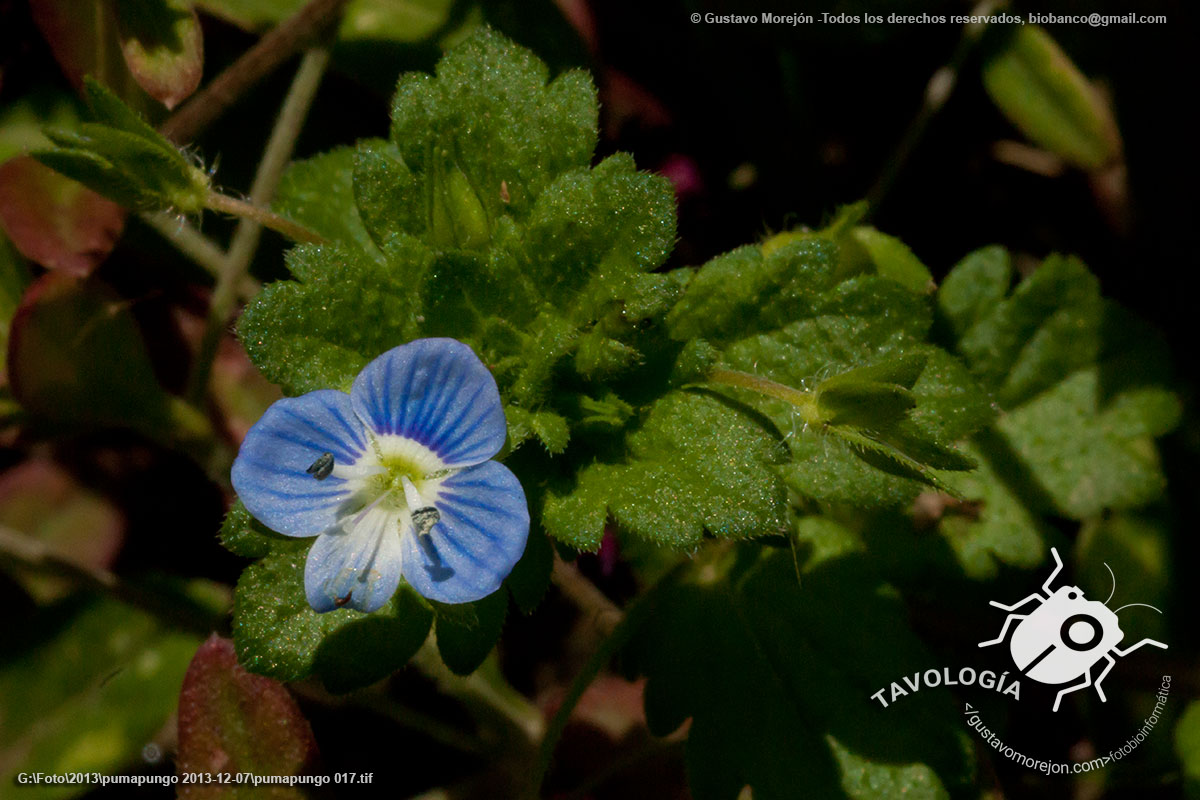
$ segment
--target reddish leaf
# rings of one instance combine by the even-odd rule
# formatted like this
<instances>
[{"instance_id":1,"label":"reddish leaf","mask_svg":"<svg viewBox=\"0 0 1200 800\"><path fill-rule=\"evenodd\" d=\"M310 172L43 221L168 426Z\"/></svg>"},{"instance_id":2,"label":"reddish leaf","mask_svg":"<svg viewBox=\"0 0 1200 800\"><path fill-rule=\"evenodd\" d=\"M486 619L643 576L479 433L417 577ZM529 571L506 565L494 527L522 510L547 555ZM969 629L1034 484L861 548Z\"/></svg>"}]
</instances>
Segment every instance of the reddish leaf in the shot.
<instances>
[{"instance_id":1,"label":"reddish leaf","mask_svg":"<svg viewBox=\"0 0 1200 800\"><path fill-rule=\"evenodd\" d=\"M124 522L121 514L107 499L78 484L67 472L48 459L36 458L19 465L0 475L0 524L50 545L86 566L106 568L112 564L120 547ZM43 602L56 599L66 594L70 587L69 582L46 576L22 575L17 577L30 593Z\"/></svg>"},{"instance_id":2,"label":"reddish leaf","mask_svg":"<svg viewBox=\"0 0 1200 800\"><path fill-rule=\"evenodd\" d=\"M237 662L233 642L214 635L199 648L186 674L180 698L178 726L179 742L177 769L179 773L229 773L248 772L258 775L287 776L300 774L312 765L318 753L310 726L287 689L278 681L246 672ZM236 785L179 785L180 800L218 800L240 796ZM258 796L274 798L297 798L303 796L298 789L280 786L260 787Z\"/></svg>"},{"instance_id":3,"label":"reddish leaf","mask_svg":"<svg viewBox=\"0 0 1200 800\"><path fill-rule=\"evenodd\" d=\"M34 21L49 45L63 73L76 88L82 87L83 77L89 74L112 78L116 68L122 69L112 30L116 25L109 2L97 3L78 0L30 0L30 9Z\"/></svg>"},{"instance_id":4,"label":"reddish leaf","mask_svg":"<svg viewBox=\"0 0 1200 800\"><path fill-rule=\"evenodd\" d=\"M199 21L190 4L184 0L116 0L116 11L121 48L127 65L137 82L145 91L171 109L191 94L201 81L203 62L203 41Z\"/></svg>"},{"instance_id":5,"label":"reddish leaf","mask_svg":"<svg viewBox=\"0 0 1200 800\"><path fill-rule=\"evenodd\" d=\"M14 244L24 256L50 269L59 269L78 277L91 273L113 248L123 228L125 212L122 208L78 183L55 172L27 156L20 156L0 165L0 223Z\"/></svg>"},{"instance_id":6,"label":"reddish leaf","mask_svg":"<svg viewBox=\"0 0 1200 800\"><path fill-rule=\"evenodd\" d=\"M41 418L71 427L94 425L132 427L155 437L171 429L172 402L158 385L142 336L126 302L97 280L81 281L59 273L46 273L27 289L11 325L8 353L9 380L13 395L25 410Z\"/></svg>"}]
</instances>

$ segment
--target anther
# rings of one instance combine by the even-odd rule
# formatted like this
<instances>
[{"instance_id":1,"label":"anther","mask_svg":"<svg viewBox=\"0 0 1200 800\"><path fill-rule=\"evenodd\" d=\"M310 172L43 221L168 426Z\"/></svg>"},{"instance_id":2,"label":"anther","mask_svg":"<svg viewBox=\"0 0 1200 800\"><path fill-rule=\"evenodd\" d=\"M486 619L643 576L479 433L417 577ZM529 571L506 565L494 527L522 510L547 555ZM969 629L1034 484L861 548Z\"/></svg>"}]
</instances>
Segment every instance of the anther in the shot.
<instances>
[{"instance_id":1,"label":"anther","mask_svg":"<svg viewBox=\"0 0 1200 800\"><path fill-rule=\"evenodd\" d=\"M428 534L435 524L440 521L440 512L432 505L417 509L411 513L413 524L418 534L423 536Z\"/></svg>"},{"instance_id":2,"label":"anther","mask_svg":"<svg viewBox=\"0 0 1200 800\"><path fill-rule=\"evenodd\" d=\"M318 480L325 480L331 473L335 464L334 456L330 452L325 452L314 461L305 471L314 477Z\"/></svg>"},{"instance_id":3,"label":"anther","mask_svg":"<svg viewBox=\"0 0 1200 800\"><path fill-rule=\"evenodd\" d=\"M414 527L419 535L427 535L432 528L440 519L440 512L434 507L425 503L416 487L406 475L402 480L402 484L405 494L406 503L409 508Z\"/></svg>"}]
</instances>

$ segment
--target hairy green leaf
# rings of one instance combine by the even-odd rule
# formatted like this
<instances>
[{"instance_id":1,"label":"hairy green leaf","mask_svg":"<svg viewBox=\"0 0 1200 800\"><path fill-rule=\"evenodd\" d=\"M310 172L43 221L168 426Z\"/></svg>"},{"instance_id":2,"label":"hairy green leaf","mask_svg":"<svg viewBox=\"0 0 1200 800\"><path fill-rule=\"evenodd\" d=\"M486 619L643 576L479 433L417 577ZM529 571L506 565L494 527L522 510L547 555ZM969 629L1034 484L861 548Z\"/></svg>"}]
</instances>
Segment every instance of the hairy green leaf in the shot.
<instances>
[{"instance_id":1,"label":"hairy green leaf","mask_svg":"<svg viewBox=\"0 0 1200 800\"><path fill-rule=\"evenodd\" d=\"M233 633L240 661L249 671L283 680L297 680L315 672L331 691L340 692L364 686L384 677L403 666L422 645L432 623L432 614L410 589L402 587L382 609L368 615L346 608L319 615L310 607L304 594L303 579L306 550L278 549L246 569L238 583L235 596Z\"/></svg>"},{"instance_id":2,"label":"hairy green leaf","mask_svg":"<svg viewBox=\"0 0 1200 800\"><path fill-rule=\"evenodd\" d=\"M686 755L690 791L698 800L736 796L746 784L761 800L796 797L796 786L816 797L942 797L969 784L972 769L971 744L959 731L953 706L944 696L894 715L880 708L868 695L901 675L936 663L908 629L904 605L873 576L861 555L839 543L850 535L831 522L812 519L802 522L801 540L820 543L799 574L792 554L779 550L754 557L746 551L734 563L697 569L693 578L658 593L622 657L630 670L648 676L644 702L651 731L665 736L691 716Z\"/></svg>"},{"instance_id":3,"label":"hairy green leaf","mask_svg":"<svg viewBox=\"0 0 1200 800\"><path fill-rule=\"evenodd\" d=\"M781 460L783 452L778 440L751 414L722 397L705 393L673 392L653 405L639 428L627 438L625 458L612 463L597 463L581 469L576 486L564 494L553 493L547 498L543 522L553 537L581 549L597 549L610 513L623 530L659 543L677 547L695 546L706 532L721 538L746 538L786 532L784 489L770 468Z\"/></svg>"}]
</instances>

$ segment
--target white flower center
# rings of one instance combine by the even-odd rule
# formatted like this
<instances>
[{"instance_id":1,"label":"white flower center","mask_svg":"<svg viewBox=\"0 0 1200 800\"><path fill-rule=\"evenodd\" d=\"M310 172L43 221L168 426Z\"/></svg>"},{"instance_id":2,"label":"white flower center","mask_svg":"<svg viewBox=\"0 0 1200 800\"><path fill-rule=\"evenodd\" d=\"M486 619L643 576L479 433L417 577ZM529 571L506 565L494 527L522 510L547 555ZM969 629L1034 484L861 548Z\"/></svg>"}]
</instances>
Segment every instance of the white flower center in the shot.
<instances>
[{"instance_id":1,"label":"white flower center","mask_svg":"<svg viewBox=\"0 0 1200 800\"><path fill-rule=\"evenodd\" d=\"M353 464L334 464L329 474L345 481L353 494L341 523L353 530L375 509L388 514L398 534L409 528L425 536L440 519L440 514L433 502L442 483L452 472L432 450L413 440L399 435L374 435L368 432L371 447Z\"/></svg>"}]
</instances>

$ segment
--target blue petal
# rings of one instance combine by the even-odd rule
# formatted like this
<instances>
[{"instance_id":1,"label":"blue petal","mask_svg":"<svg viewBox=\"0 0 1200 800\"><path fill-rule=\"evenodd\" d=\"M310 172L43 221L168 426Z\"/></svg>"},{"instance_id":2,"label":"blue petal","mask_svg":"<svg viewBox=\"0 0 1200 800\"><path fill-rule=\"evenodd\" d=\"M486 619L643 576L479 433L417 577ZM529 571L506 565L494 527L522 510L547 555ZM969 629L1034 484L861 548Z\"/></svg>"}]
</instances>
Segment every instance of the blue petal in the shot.
<instances>
[{"instance_id":1,"label":"blue petal","mask_svg":"<svg viewBox=\"0 0 1200 800\"><path fill-rule=\"evenodd\" d=\"M468 466L480 463L494 456L504 444L506 424L495 379L469 346L452 339L420 339L395 348L378 357L364 368L354 382L351 394L354 409L365 424L378 434L397 434L414 440L434 451L447 466Z\"/></svg>"},{"instance_id":2,"label":"blue petal","mask_svg":"<svg viewBox=\"0 0 1200 800\"><path fill-rule=\"evenodd\" d=\"M399 585L401 560L400 536L395 513L375 509L367 512L361 521L348 530L344 527L336 528L320 535L309 551L305 569L305 589L308 602L317 612L322 613L346 606L365 612L378 611L391 597Z\"/></svg>"},{"instance_id":3,"label":"blue petal","mask_svg":"<svg viewBox=\"0 0 1200 800\"><path fill-rule=\"evenodd\" d=\"M332 453L336 464L351 464L358 460L368 446L365 430L353 411L350 397L345 393L333 390L320 390L295 398L286 398L273 404L246 435L232 469L232 484L251 514L274 531L293 536L312 536L327 530L337 522L339 507L352 495L344 479L332 475L321 481L305 471L323 454Z\"/></svg>"},{"instance_id":4,"label":"blue petal","mask_svg":"<svg viewBox=\"0 0 1200 800\"><path fill-rule=\"evenodd\" d=\"M415 590L426 598L445 603L462 603L481 599L498 589L524 551L529 529L529 515L524 492L516 477L503 465L490 461L454 474L443 482L433 503L440 513L440 520L426 536L408 534L402 540L404 577Z\"/></svg>"}]
</instances>

